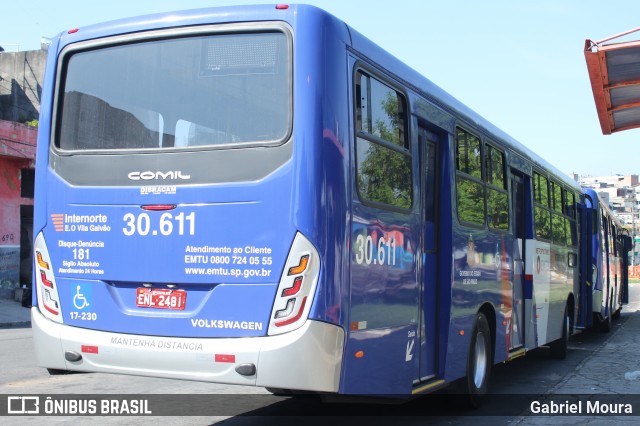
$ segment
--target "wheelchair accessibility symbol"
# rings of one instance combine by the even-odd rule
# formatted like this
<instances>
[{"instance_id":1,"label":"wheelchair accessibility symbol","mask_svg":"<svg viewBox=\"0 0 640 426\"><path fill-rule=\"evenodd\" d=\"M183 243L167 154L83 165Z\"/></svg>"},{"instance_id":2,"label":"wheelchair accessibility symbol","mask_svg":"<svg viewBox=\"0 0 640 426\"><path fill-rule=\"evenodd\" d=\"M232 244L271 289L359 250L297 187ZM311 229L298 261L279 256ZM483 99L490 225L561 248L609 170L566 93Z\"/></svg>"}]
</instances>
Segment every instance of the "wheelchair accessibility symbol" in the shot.
<instances>
[{"instance_id":1,"label":"wheelchair accessibility symbol","mask_svg":"<svg viewBox=\"0 0 640 426\"><path fill-rule=\"evenodd\" d=\"M81 291L81 286L79 285L78 284L76 293L73 298L73 302L75 307L80 310L84 309L86 307L90 306L90 305L86 297Z\"/></svg>"}]
</instances>

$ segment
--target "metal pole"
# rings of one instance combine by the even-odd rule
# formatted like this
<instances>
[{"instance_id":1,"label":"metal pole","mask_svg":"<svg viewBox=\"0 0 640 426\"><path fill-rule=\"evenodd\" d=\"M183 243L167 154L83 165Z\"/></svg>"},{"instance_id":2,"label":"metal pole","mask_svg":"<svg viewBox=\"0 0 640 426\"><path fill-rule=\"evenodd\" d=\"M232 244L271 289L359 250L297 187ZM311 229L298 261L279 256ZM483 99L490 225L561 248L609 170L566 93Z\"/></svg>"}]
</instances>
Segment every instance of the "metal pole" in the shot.
<instances>
[{"instance_id":1,"label":"metal pole","mask_svg":"<svg viewBox=\"0 0 640 426\"><path fill-rule=\"evenodd\" d=\"M638 28L632 29L619 34L614 35L598 41L593 43L596 45L599 45L605 42L610 41L614 39L640 31L640 27Z\"/></svg>"}]
</instances>

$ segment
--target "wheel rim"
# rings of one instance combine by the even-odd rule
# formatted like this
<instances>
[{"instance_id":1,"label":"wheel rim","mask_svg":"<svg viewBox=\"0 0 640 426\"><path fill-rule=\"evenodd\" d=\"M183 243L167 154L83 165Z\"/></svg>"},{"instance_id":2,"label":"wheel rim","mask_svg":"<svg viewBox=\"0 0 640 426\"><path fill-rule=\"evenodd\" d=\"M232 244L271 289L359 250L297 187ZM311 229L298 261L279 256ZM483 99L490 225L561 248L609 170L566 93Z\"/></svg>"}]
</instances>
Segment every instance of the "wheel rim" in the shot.
<instances>
[{"instance_id":1,"label":"wheel rim","mask_svg":"<svg viewBox=\"0 0 640 426\"><path fill-rule=\"evenodd\" d=\"M475 356L474 363L474 384L477 389L481 388L485 379L487 367L487 353L484 333L480 332L476 337L474 355Z\"/></svg>"}]
</instances>

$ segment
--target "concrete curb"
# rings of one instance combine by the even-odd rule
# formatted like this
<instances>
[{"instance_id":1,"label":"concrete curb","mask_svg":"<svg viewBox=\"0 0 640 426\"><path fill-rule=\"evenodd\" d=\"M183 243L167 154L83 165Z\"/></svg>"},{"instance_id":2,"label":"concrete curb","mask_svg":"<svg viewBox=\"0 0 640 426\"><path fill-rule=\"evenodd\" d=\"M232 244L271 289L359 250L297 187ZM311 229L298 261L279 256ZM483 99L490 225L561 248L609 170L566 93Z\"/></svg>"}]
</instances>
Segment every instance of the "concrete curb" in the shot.
<instances>
[{"instance_id":1,"label":"concrete curb","mask_svg":"<svg viewBox=\"0 0 640 426\"><path fill-rule=\"evenodd\" d=\"M21 321L17 322L10 322L0 323L0 329L17 328L30 328L31 326L31 321Z\"/></svg>"}]
</instances>

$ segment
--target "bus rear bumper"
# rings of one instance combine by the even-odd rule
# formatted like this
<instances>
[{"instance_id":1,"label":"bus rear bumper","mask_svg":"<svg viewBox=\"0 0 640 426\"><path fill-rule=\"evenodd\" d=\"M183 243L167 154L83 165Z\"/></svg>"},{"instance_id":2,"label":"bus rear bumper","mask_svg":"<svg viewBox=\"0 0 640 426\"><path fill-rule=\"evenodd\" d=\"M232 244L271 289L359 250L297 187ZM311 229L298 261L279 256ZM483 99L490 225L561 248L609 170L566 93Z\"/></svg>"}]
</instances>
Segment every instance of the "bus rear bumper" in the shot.
<instances>
[{"instance_id":1,"label":"bus rear bumper","mask_svg":"<svg viewBox=\"0 0 640 426\"><path fill-rule=\"evenodd\" d=\"M330 324L310 320L297 330L277 336L242 338L176 338L123 334L79 328L53 322L45 318L36 307L32 307L32 328L38 364L43 367L62 370L113 373L266 387L327 392L338 392L344 340L343 328ZM235 368L245 364L244 374L255 365L255 373L249 376L238 373ZM75 353L81 355L81 359L71 362L64 357L66 352L71 359Z\"/></svg>"}]
</instances>

